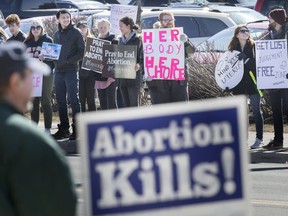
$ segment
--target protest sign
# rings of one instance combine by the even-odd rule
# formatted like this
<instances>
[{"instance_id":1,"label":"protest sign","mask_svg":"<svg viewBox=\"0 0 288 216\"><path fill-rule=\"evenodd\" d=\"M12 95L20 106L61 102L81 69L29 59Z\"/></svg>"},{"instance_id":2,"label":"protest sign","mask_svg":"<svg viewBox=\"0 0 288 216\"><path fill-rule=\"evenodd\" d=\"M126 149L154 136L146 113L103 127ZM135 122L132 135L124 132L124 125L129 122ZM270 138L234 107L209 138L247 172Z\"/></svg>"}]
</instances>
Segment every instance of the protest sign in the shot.
<instances>
[{"instance_id":1,"label":"protest sign","mask_svg":"<svg viewBox=\"0 0 288 216\"><path fill-rule=\"evenodd\" d=\"M186 103L178 103L166 105L158 105L151 108L143 108L139 116L139 108L129 108L116 111L106 111L99 113L86 113L80 114L76 117L83 168L85 198L84 203L86 212L84 215L96 216L109 215L149 216L153 215L166 216L173 216L177 215L186 216L250 216L250 209L248 195L247 166L248 162L246 145L247 127L246 99L243 95L233 97Z\"/></svg>"},{"instance_id":2,"label":"protest sign","mask_svg":"<svg viewBox=\"0 0 288 216\"><path fill-rule=\"evenodd\" d=\"M137 14L138 8L138 6L125 5L111 4L111 9L110 18L109 20L111 24L111 32L113 32L117 37L117 35L121 35L121 31L119 29L119 23L120 19L126 16L127 16L131 17L134 21L136 23Z\"/></svg>"},{"instance_id":3,"label":"protest sign","mask_svg":"<svg viewBox=\"0 0 288 216\"><path fill-rule=\"evenodd\" d=\"M145 76L154 79L177 80L185 80L185 69L184 54L185 52L184 47L184 43L180 41L180 35L183 34L183 28L170 28L168 29L150 29L142 31L143 48L144 56L144 62Z\"/></svg>"},{"instance_id":4,"label":"protest sign","mask_svg":"<svg viewBox=\"0 0 288 216\"><path fill-rule=\"evenodd\" d=\"M226 52L222 54L217 63L215 70L215 80L219 87L225 90L234 88L240 82L242 78L244 73L244 69L243 60L238 60L238 55L240 52L235 50L233 51L226 51Z\"/></svg>"},{"instance_id":5,"label":"protest sign","mask_svg":"<svg viewBox=\"0 0 288 216\"><path fill-rule=\"evenodd\" d=\"M60 55L62 45L58 44L51 43L45 42L42 43L41 55L42 55L46 58L54 60L58 60Z\"/></svg>"},{"instance_id":6,"label":"protest sign","mask_svg":"<svg viewBox=\"0 0 288 216\"><path fill-rule=\"evenodd\" d=\"M103 65L103 48L104 44L111 44L111 42L109 41L98 39L90 37L87 37L85 48L84 56L83 59L82 68L94 71L102 74L101 65Z\"/></svg>"},{"instance_id":7,"label":"protest sign","mask_svg":"<svg viewBox=\"0 0 288 216\"><path fill-rule=\"evenodd\" d=\"M286 39L280 39L278 40L261 40L255 42L256 54L256 64L257 86L258 89L271 89L288 88L288 81L286 77L288 73L287 56L287 43Z\"/></svg>"},{"instance_id":8,"label":"protest sign","mask_svg":"<svg viewBox=\"0 0 288 216\"><path fill-rule=\"evenodd\" d=\"M135 79L136 77L136 73L135 68L137 57L137 46L131 45L104 45L103 48L103 61L104 69L103 67L102 77L122 78L129 79Z\"/></svg>"},{"instance_id":9,"label":"protest sign","mask_svg":"<svg viewBox=\"0 0 288 216\"><path fill-rule=\"evenodd\" d=\"M32 76L33 82L33 86L32 95L30 96L35 97L40 97L42 96L43 74L35 72L34 71Z\"/></svg>"}]
</instances>

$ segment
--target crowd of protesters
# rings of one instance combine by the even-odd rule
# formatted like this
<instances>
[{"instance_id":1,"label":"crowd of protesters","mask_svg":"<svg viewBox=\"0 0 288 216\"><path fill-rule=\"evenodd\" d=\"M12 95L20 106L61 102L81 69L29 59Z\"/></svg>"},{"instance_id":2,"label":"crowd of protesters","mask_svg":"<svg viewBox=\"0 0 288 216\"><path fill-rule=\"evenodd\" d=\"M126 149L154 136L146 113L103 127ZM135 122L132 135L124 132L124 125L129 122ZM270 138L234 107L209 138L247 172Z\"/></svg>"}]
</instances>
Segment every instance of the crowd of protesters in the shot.
<instances>
[{"instance_id":1,"label":"crowd of protesters","mask_svg":"<svg viewBox=\"0 0 288 216\"><path fill-rule=\"evenodd\" d=\"M65 138L76 139L76 132L75 115L80 112L91 111L96 111L95 94L97 90L101 110L113 109L139 106L139 95L142 87L144 74L142 41L139 35L139 26L135 24L132 18L128 16L123 17L119 22L120 37L116 37L110 30L111 26L110 22L105 19L98 20L96 28L98 33L97 38L109 41L113 44L126 45L133 45L137 47L137 56L135 68L136 78L132 79L106 78L95 72L81 67L86 39L92 35L85 19L74 25L71 19L71 14L66 10L60 10L56 15L58 22L58 29L52 38L47 35L45 27L40 20L34 19L31 24L28 37L20 29L20 18L15 14L9 15L5 20L12 35L10 39L2 29L0 29L0 44L15 40L26 43L27 53L34 58L37 58L47 64L54 71L53 75L44 78L43 82L42 97L34 97L33 108L30 118L38 124L39 118L39 106L40 102L44 115L45 130L50 133L52 121L51 93L54 84L60 122L58 126L58 131L53 135L56 140ZM258 89L248 73L252 71L256 76L255 53L255 45L246 25L237 27L227 50L236 50L241 53L240 60L244 59L244 75L239 84L231 90L234 95L242 94L247 96L251 104L256 127L256 139L250 148L259 148L263 146L263 118L260 106L261 99ZM185 67L185 80L145 80L149 90L152 104L188 101L188 72ZM265 148L269 149L283 147L283 121L282 112L287 110L287 104L288 98L287 89L269 90L273 114L275 137ZM285 27L287 17L284 9L273 9L269 15L269 32L264 39L281 39L286 37ZM59 59L53 61L45 58L40 54L43 41L62 45ZM175 19L173 13L163 10L159 15L159 19L152 28L175 28ZM185 44L185 57L189 57L192 53L187 50L195 50L184 33L179 39ZM67 108L67 97L72 110L72 118L71 131Z\"/></svg>"}]
</instances>

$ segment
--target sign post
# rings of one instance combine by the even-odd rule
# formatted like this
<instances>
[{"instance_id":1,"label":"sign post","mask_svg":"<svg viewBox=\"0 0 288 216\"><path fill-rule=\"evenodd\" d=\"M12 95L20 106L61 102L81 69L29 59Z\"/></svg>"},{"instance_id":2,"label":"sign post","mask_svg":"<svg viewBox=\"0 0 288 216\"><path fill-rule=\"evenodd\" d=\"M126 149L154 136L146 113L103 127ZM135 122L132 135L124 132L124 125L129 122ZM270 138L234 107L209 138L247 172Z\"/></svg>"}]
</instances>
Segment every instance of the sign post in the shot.
<instances>
[{"instance_id":1,"label":"sign post","mask_svg":"<svg viewBox=\"0 0 288 216\"><path fill-rule=\"evenodd\" d=\"M167 105L160 105L148 108L139 115L139 108L129 108L117 111L106 111L100 114L94 113L79 114L76 121L80 140L80 148L84 171L85 215L97 216L110 215L149 216L153 215L166 216L178 215L185 216L251 216L248 195L247 166L248 162L246 145L247 129L246 99L243 95L230 98L225 98L202 101L195 103L182 103L168 104L171 108L167 109Z\"/></svg>"}]
</instances>

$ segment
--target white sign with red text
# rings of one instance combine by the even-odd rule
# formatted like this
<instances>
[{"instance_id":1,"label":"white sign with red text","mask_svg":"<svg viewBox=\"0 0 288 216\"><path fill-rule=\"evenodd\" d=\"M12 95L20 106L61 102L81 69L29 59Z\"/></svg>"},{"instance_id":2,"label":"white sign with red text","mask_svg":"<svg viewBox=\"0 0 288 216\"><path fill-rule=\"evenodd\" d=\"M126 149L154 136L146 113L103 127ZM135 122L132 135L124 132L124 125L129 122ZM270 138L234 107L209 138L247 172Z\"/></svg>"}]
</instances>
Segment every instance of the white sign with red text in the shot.
<instances>
[{"instance_id":1,"label":"white sign with red text","mask_svg":"<svg viewBox=\"0 0 288 216\"><path fill-rule=\"evenodd\" d=\"M41 97L42 95L42 88L43 78L43 74L42 74L35 72L33 74L33 86L32 97Z\"/></svg>"}]
</instances>

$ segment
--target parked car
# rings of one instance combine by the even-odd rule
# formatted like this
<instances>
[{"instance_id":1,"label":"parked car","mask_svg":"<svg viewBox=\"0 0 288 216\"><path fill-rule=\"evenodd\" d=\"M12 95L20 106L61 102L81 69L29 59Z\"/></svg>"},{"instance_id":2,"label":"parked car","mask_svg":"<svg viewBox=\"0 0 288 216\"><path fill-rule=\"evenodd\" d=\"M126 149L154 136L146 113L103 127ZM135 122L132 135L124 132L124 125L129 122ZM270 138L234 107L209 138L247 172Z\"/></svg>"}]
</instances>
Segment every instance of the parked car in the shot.
<instances>
[{"instance_id":1,"label":"parked car","mask_svg":"<svg viewBox=\"0 0 288 216\"><path fill-rule=\"evenodd\" d=\"M273 9L281 7L285 9L287 12L288 8L288 4L287 0L272 0L274 1L268 0L257 0L256 4L255 5L255 10L261 13L266 16L268 16L270 11Z\"/></svg>"},{"instance_id":2,"label":"parked car","mask_svg":"<svg viewBox=\"0 0 288 216\"><path fill-rule=\"evenodd\" d=\"M144 9L141 15L141 29L152 29L154 23L158 21L158 16L162 10L169 10L173 12L175 17L176 21L175 20L176 27L183 27L185 34L191 39L192 43L196 45L207 39L218 32L228 27L236 25L229 16L229 15L222 13L211 12L202 10L182 10L167 8L152 10L148 9L146 10ZM110 11L103 12L93 15L88 18L88 23L90 27L95 26L96 21L101 18L108 18L109 20L110 15Z\"/></svg>"},{"instance_id":3,"label":"parked car","mask_svg":"<svg viewBox=\"0 0 288 216\"><path fill-rule=\"evenodd\" d=\"M200 63L212 63L216 62L221 55L223 53L227 51L228 50L228 46L234 34L234 32L237 26L233 26L233 27L228 28L221 31L211 37L197 46L195 56L194 54L193 59ZM261 38L266 32L268 28L269 22L267 21L257 21L259 22L252 23L248 23L247 26L250 32L251 37L255 40L257 40Z\"/></svg>"},{"instance_id":4,"label":"parked car","mask_svg":"<svg viewBox=\"0 0 288 216\"><path fill-rule=\"evenodd\" d=\"M1 0L0 7L0 9L5 17L9 15L10 14L14 13L18 14L21 19L24 18L43 16L55 15L59 9L60 8L71 8L70 10L71 12L79 10L79 7L75 6L75 2L74 4L71 0L33 0L35 1L27 0ZM97 8L100 10L105 10L109 9L109 6L103 4ZM101 4L96 2L95 2L97 4Z\"/></svg>"}]
</instances>

